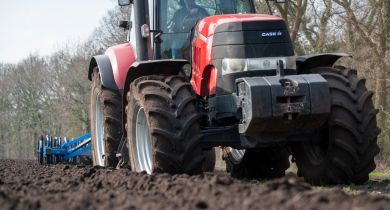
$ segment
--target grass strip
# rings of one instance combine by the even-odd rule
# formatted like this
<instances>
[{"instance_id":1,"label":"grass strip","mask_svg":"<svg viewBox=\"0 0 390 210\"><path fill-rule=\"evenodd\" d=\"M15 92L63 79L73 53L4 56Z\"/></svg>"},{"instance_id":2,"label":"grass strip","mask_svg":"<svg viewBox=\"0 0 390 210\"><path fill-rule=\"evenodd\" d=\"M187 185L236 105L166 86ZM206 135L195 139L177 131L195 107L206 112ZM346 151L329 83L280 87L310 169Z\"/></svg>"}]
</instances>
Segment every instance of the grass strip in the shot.
<instances>
[{"instance_id":1,"label":"grass strip","mask_svg":"<svg viewBox=\"0 0 390 210\"><path fill-rule=\"evenodd\" d=\"M373 172L368 175L371 177L375 177L386 178L390 178L390 173L377 172Z\"/></svg>"}]
</instances>

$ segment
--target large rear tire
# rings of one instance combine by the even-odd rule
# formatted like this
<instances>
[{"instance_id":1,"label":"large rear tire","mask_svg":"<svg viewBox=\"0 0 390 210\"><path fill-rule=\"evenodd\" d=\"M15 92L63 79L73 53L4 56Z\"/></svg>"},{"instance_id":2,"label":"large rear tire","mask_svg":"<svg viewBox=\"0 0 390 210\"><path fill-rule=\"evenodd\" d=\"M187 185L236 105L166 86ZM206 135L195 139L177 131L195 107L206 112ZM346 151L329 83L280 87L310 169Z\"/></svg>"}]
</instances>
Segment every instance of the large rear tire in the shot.
<instances>
[{"instance_id":1,"label":"large rear tire","mask_svg":"<svg viewBox=\"0 0 390 210\"><path fill-rule=\"evenodd\" d=\"M265 148L254 150L238 150L230 148L223 148L224 159L226 163L226 168L229 173L234 177L238 178L261 179L269 179L281 177L285 176L285 171L289 168L290 164L289 159L289 152L287 148L280 147L282 148Z\"/></svg>"},{"instance_id":2,"label":"large rear tire","mask_svg":"<svg viewBox=\"0 0 390 210\"><path fill-rule=\"evenodd\" d=\"M108 167L114 167L117 165L118 161L116 157L117 150L122 136L122 131L121 120L122 116L121 101L121 96L120 91L108 89L102 86L99 73L96 67L93 72L92 79L91 96L90 121L92 136L92 145L93 165Z\"/></svg>"},{"instance_id":3,"label":"large rear tire","mask_svg":"<svg viewBox=\"0 0 390 210\"><path fill-rule=\"evenodd\" d=\"M356 71L344 69L343 70L327 67L311 69L310 73L321 74L328 82L330 90L331 112L327 123L321 128L316 131L310 142L293 143L292 147L293 155L298 167L299 174L308 182L318 185L329 184L348 184L352 183L359 184L367 182L369 173L375 169L374 157L379 153L379 148L377 144L377 137L380 132L377 126L376 119L377 110L373 106L372 99L373 93L365 88L365 80L358 79Z\"/></svg>"},{"instance_id":4,"label":"large rear tire","mask_svg":"<svg viewBox=\"0 0 390 210\"><path fill-rule=\"evenodd\" d=\"M197 174L202 172L202 166L205 159L204 153L200 144L200 126L199 124L201 116L196 105L196 98L192 90L192 86L184 76L146 76L138 79L131 84L127 97L128 104L126 108L127 122L126 126L130 161L132 169L138 172L145 171L150 175L157 172L162 173L179 174L183 173L190 174Z\"/></svg>"}]
</instances>

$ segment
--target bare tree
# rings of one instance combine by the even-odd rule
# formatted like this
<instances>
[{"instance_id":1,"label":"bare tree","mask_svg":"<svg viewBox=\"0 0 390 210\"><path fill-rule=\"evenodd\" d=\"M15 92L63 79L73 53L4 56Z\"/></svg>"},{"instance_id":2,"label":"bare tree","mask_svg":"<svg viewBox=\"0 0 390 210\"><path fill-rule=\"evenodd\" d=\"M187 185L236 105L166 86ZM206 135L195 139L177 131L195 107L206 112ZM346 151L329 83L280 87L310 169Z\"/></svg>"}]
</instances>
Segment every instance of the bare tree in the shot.
<instances>
[{"instance_id":1,"label":"bare tree","mask_svg":"<svg viewBox=\"0 0 390 210\"><path fill-rule=\"evenodd\" d=\"M118 27L120 21L129 19L129 13L124 9L115 8L115 9L108 11L107 15L101 20L100 26L96 28L91 38L96 49L100 48L105 49L113 45L125 43L127 39L127 33L122 29Z\"/></svg>"},{"instance_id":2,"label":"bare tree","mask_svg":"<svg viewBox=\"0 0 390 210\"><path fill-rule=\"evenodd\" d=\"M301 31L302 37L298 41L300 46L296 47L298 48L301 47L300 51L296 50L301 53L320 53L327 52L331 49L333 52L332 46L339 41L332 36L336 30L331 28L330 23L334 16L333 5L333 0L324 0L320 1L314 0L309 0L308 8L302 22ZM332 30L332 33L329 32Z\"/></svg>"},{"instance_id":3,"label":"bare tree","mask_svg":"<svg viewBox=\"0 0 390 210\"><path fill-rule=\"evenodd\" d=\"M390 32L389 30L390 20L389 16L390 12L390 2L381 0L356 1L348 0L335 0L333 1L342 8L344 12L341 16L355 31L359 36L371 49L375 56L376 69L375 100L375 104L380 110L378 121L381 128L383 128L385 124L385 110L387 106L387 84L386 80L389 67L386 62L386 55L389 49L389 36Z\"/></svg>"},{"instance_id":4,"label":"bare tree","mask_svg":"<svg viewBox=\"0 0 390 210\"><path fill-rule=\"evenodd\" d=\"M304 20L304 16L305 16L308 4L308 0L299 0L295 1L287 1L283 4L275 3L275 5L280 14L289 26L289 27L292 43L293 41L294 45L297 40L299 31L302 24Z\"/></svg>"}]
</instances>

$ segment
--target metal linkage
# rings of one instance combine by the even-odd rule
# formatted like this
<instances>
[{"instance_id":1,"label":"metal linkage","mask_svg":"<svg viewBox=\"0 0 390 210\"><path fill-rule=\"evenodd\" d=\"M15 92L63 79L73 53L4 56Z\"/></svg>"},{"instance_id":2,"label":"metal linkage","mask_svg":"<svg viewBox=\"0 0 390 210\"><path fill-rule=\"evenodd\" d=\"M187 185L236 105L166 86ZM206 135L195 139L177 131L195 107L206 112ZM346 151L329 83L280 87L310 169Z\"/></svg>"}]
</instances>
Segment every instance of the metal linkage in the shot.
<instances>
[{"instance_id":1,"label":"metal linkage","mask_svg":"<svg viewBox=\"0 0 390 210\"><path fill-rule=\"evenodd\" d=\"M73 139L69 141L65 136L64 138L58 137L53 137L49 135L43 136L38 140L37 148L36 153L37 151L38 163L41 165L49 164L66 163L71 163L78 164L84 160L88 161L92 159L92 155L91 136L89 133L82 136Z\"/></svg>"},{"instance_id":2,"label":"metal linkage","mask_svg":"<svg viewBox=\"0 0 390 210\"><path fill-rule=\"evenodd\" d=\"M118 159L119 160L117 165L116 168L118 169L122 168L129 162L128 155L128 149L126 145L127 145L127 137L126 139L123 135L122 137L118 148L118 154L117 152L116 156Z\"/></svg>"}]
</instances>

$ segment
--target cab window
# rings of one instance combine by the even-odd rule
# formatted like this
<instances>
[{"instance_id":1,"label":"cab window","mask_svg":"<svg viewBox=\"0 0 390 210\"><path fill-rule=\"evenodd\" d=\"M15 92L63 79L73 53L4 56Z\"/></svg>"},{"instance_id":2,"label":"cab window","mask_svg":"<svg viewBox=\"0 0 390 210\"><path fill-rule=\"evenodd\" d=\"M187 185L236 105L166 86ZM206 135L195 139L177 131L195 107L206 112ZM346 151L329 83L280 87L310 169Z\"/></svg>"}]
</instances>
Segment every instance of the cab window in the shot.
<instances>
[{"instance_id":1,"label":"cab window","mask_svg":"<svg viewBox=\"0 0 390 210\"><path fill-rule=\"evenodd\" d=\"M251 13L253 10L249 0L169 0L165 1L160 1L159 10L159 28L162 32L160 46L160 57L163 59L189 59L190 47L191 31L198 21L208 16L226 14L232 14Z\"/></svg>"}]
</instances>

